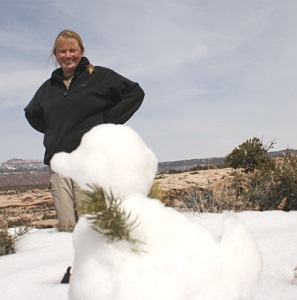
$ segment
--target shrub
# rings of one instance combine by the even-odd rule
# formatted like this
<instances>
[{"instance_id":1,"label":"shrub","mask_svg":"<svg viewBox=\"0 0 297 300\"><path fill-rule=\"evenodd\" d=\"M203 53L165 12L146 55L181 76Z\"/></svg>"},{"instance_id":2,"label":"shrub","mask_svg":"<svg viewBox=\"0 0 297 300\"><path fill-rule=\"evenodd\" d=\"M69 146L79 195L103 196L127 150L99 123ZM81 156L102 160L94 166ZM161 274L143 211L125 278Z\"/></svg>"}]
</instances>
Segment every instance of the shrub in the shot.
<instances>
[{"instance_id":1,"label":"shrub","mask_svg":"<svg viewBox=\"0 0 297 300\"><path fill-rule=\"evenodd\" d=\"M157 199L161 201L162 203L167 204L167 202L165 198L165 193L162 189L159 183L155 181L154 182L152 186L148 195L149 198Z\"/></svg>"},{"instance_id":2,"label":"shrub","mask_svg":"<svg viewBox=\"0 0 297 300\"><path fill-rule=\"evenodd\" d=\"M272 164L263 165L258 169L253 172L248 174L244 174L238 171L234 173L233 182L232 181L233 187L236 191L236 197L241 197L246 202L252 203L254 207L258 205L260 210L274 210L278 209L286 211L297 209L297 156L291 151L287 150L283 155L283 157Z\"/></svg>"},{"instance_id":3,"label":"shrub","mask_svg":"<svg viewBox=\"0 0 297 300\"><path fill-rule=\"evenodd\" d=\"M266 164L262 164L252 172L245 172L245 170L239 169L234 170L231 177L222 179L219 184L209 183L209 186L202 188L196 187L179 194L177 198L184 204L188 210L199 212L221 212L224 210L232 210L236 211L249 210L285 210L283 211L297 210L297 157L293 151L286 150L281 158L273 159Z\"/></svg>"},{"instance_id":4,"label":"shrub","mask_svg":"<svg viewBox=\"0 0 297 300\"><path fill-rule=\"evenodd\" d=\"M278 208L286 211L297 210L297 156L291 151L287 150L284 154L282 159L278 162L273 170L261 170L260 176L267 177L266 181L270 186L269 196L268 200L268 207L266 207L266 203L262 203L263 209L274 209Z\"/></svg>"},{"instance_id":5,"label":"shrub","mask_svg":"<svg viewBox=\"0 0 297 300\"><path fill-rule=\"evenodd\" d=\"M272 161L268 155L268 151L273 147L274 143L273 141L268 147L263 145L261 140L255 137L252 139L246 140L246 141L234 149L233 149L231 153L227 155L225 159L225 163L229 166L235 169L242 168L246 173L253 172L257 168L261 167L266 166L272 167Z\"/></svg>"},{"instance_id":6,"label":"shrub","mask_svg":"<svg viewBox=\"0 0 297 300\"><path fill-rule=\"evenodd\" d=\"M15 253L15 240L14 236L9 233L7 221L6 223L1 217L0 220L0 256L11 254Z\"/></svg>"},{"instance_id":7,"label":"shrub","mask_svg":"<svg viewBox=\"0 0 297 300\"><path fill-rule=\"evenodd\" d=\"M15 228L9 228L9 225L1 215L0 217L0 256L12 254L16 252L15 246L17 241L19 240L21 236L28 232L30 228L29 227L25 225Z\"/></svg>"}]
</instances>

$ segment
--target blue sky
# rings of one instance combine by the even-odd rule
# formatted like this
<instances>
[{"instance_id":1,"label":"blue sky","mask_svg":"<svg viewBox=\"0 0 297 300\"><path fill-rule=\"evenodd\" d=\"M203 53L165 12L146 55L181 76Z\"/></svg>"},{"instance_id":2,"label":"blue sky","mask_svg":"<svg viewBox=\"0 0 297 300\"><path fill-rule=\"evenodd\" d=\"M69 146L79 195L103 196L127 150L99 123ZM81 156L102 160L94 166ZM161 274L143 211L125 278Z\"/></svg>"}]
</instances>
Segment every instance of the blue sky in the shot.
<instances>
[{"instance_id":1,"label":"blue sky","mask_svg":"<svg viewBox=\"0 0 297 300\"><path fill-rule=\"evenodd\" d=\"M73 29L82 36L86 50L85 54L93 64L108 67L139 83L146 92L145 101L140 109L127 124L136 130L157 156L159 161L164 161L225 156L247 139L255 137L262 138L265 145L275 140L274 150L282 150L288 147L297 149L297 17L297 2L293 0L280 1L276 0L152 0L148 1L130 0L89 0L84 2L75 0L2 0L0 12L0 58L2 69L0 84L0 135L1 139L0 163L12 158L42 159L44 151L41 134L33 130L25 120L23 110L41 84L49 77L56 65L49 57L54 39L62 29Z\"/></svg>"}]
</instances>

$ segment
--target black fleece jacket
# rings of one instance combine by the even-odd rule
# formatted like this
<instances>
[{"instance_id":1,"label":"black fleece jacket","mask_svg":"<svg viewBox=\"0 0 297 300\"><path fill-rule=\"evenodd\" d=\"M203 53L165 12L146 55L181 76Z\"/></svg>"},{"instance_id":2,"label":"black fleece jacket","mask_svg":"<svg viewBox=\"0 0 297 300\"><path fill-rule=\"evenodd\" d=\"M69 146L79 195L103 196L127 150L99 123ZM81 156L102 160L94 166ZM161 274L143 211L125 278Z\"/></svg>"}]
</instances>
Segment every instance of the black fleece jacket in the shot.
<instances>
[{"instance_id":1,"label":"black fleece jacket","mask_svg":"<svg viewBox=\"0 0 297 300\"><path fill-rule=\"evenodd\" d=\"M44 163L49 164L52 157L55 153L62 152L71 152L79 146L82 136L94 126L105 123L124 124L139 109L144 97L144 93L139 85L109 69L96 66L95 71L91 74L86 70L90 61L84 56L77 67L69 89L67 90L63 82L63 76L61 67L54 71L51 76L38 90L31 101L25 109L25 116L32 127L38 131L44 134L44 142L45 150Z\"/></svg>"}]
</instances>

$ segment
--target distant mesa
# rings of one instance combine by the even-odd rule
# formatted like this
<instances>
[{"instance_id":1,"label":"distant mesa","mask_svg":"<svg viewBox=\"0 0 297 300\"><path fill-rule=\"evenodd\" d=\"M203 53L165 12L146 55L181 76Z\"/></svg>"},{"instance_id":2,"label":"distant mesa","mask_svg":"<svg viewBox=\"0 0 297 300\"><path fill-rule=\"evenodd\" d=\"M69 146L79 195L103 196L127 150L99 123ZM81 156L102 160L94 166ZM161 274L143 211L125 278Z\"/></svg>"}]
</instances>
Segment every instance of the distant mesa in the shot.
<instances>
[{"instance_id":1,"label":"distant mesa","mask_svg":"<svg viewBox=\"0 0 297 300\"><path fill-rule=\"evenodd\" d=\"M44 185L49 184L49 175L48 166L44 165L42 160L26 159L21 159L13 158L5 162L0 163L0 188L7 187L23 186L32 185ZM211 157L213 158L194 159L174 161L159 162L158 167L158 172L163 173L171 171L182 171L189 170L197 166L208 166L212 165L215 166L224 164L225 157ZM286 150L279 151L269 152L270 157L281 157ZM297 155L297 150L289 149L296 152Z\"/></svg>"},{"instance_id":2,"label":"distant mesa","mask_svg":"<svg viewBox=\"0 0 297 300\"><path fill-rule=\"evenodd\" d=\"M0 164L0 188L6 187L27 186L44 185L48 185L49 181L49 176L48 167L43 164L43 161L39 160L32 160L18 159L14 158Z\"/></svg>"}]
</instances>

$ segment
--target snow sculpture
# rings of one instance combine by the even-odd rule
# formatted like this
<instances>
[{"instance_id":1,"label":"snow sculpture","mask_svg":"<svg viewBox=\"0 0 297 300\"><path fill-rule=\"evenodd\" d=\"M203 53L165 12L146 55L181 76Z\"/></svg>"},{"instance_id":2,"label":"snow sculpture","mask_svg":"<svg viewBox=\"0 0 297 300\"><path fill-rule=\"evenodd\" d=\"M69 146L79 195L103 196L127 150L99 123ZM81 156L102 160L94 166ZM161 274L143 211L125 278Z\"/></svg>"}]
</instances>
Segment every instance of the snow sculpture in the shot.
<instances>
[{"instance_id":1,"label":"snow sculpture","mask_svg":"<svg viewBox=\"0 0 297 300\"><path fill-rule=\"evenodd\" d=\"M160 201L147 197L157 171L157 158L132 129L124 125L107 124L98 126L85 134L79 147L71 153L59 153L54 156L51 163L53 169L76 180L82 188L88 188L88 183L97 184L107 190L111 189L113 193L124 198L123 207L139 220L139 225L132 233L135 238L143 242L141 253L137 254L131 251L128 242L122 241L108 243L104 237L92 229L85 218L81 217L74 231L74 246L75 256L68 297L72 300L86 299L91 300L185 300L201 299L206 300L246 300L251 299L261 272L261 255L257 245L245 226L233 213L225 213L221 236L214 236L202 222L196 223L189 217L163 205Z\"/></svg>"}]
</instances>

